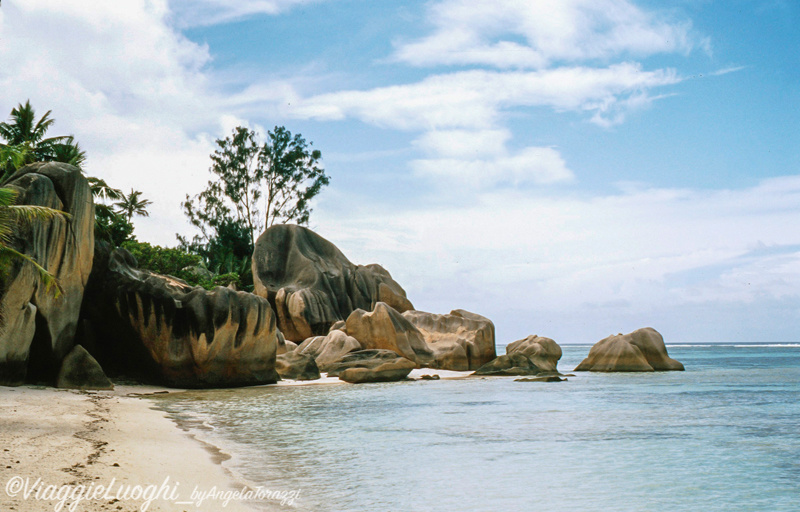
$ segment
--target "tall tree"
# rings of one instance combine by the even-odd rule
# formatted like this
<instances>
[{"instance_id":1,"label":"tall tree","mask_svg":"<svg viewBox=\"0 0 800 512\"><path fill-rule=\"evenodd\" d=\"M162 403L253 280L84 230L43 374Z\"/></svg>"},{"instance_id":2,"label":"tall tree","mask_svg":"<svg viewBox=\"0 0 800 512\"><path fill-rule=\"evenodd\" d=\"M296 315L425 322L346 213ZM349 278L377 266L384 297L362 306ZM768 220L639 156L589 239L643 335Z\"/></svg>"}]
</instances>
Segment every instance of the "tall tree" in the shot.
<instances>
[{"instance_id":1,"label":"tall tree","mask_svg":"<svg viewBox=\"0 0 800 512\"><path fill-rule=\"evenodd\" d=\"M134 215L149 216L147 209L152 203L151 201L141 198L142 192L131 189L130 194L124 195L122 199L114 204L118 209L119 213L125 216L129 223Z\"/></svg>"},{"instance_id":2,"label":"tall tree","mask_svg":"<svg viewBox=\"0 0 800 512\"><path fill-rule=\"evenodd\" d=\"M202 236L197 236L191 245L179 237L183 245L208 246L226 230L229 237L233 231L229 224L235 223L249 235L251 251L256 236L266 227L283 222L308 223L311 210L309 202L330 182L320 164L321 152L310 148L310 144L298 134L293 136L284 126L268 132L265 143L258 145L256 132L240 126L234 129L231 136L217 141L218 149L211 155L212 163L210 171L215 177L203 192L192 198L187 195L182 207L191 223L201 231Z\"/></svg>"}]
</instances>

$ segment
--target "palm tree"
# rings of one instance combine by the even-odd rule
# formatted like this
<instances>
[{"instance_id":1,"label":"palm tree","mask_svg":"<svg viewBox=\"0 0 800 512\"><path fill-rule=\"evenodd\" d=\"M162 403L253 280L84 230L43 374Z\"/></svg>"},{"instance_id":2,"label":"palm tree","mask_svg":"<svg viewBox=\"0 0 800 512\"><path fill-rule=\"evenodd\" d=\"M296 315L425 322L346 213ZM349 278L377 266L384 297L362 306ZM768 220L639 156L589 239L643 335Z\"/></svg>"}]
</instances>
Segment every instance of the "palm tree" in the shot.
<instances>
[{"instance_id":1,"label":"palm tree","mask_svg":"<svg viewBox=\"0 0 800 512\"><path fill-rule=\"evenodd\" d=\"M20 104L11 111L9 122L0 122L0 135L6 142L7 146L21 146L28 149L35 160L40 161L54 160L55 147L59 145L73 145L73 138L69 136L62 136L45 138L46 131L54 124L54 119L50 118L51 111L46 112L37 122L34 110L28 99L24 105Z\"/></svg>"},{"instance_id":2,"label":"palm tree","mask_svg":"<svg viewBox=\"0 0 800 512\"><path fill-rule=\"evenodd\" d=\"M53 144L51 150L51 157L53 161L66 163L72 165L81 169L86 160L86 155L77 142L74 142L74 136L67 136L63 142Z\"/></svg>"},{"instance_id":3,"label":"palm tree","mask_svg":"<svg viewBox=\"0 0 800 512\"><path fill-rule=\"evenodd\" d=\"M129 223L133 215L149 216L149 212L145 208L153 203L146 199L140 199L142 192L131 189L131 193L123 196L122 200L113 204L118 207L119 214L124 214Z\"/></svg>"},{"instance_id":4,"label":"palm tree","mask_svg":"<svg viewBox=\"0 0 800 512\"><path fill-rule=\"evenodd\" d=\"M51 274L32 258L10 247L11 242L20 222L28 223L48 220L58 217L69 218L68 214L51 208L35 205L18 205L14 204L18 195L17 191L9 188L0 188L0 275L4 275L9 269L13 261L21 261L32 265L36 270L47 291L55 288L55 296L57 297L61 294L61 290L55 277Z\"/></svg>"},{"instance_id":5,"label":"palm tree","mask_svg":"<svg viewBox=\"0 0 800 512\"><path fill-rule=\"evenodd\" d=\"M46 131L51 127L55 120L50 117L51 111L46 112L37 122L34 110L28 99L24 105L20 104L11 111L9 122L0 123L0 137L7 142L0 145L0 169L4 180L24 165L37 161L56 161L70 164L80 168L86 159L85 153L75 141L73 136L61 136L45 138Z\"/></svg>"}]
</instances>

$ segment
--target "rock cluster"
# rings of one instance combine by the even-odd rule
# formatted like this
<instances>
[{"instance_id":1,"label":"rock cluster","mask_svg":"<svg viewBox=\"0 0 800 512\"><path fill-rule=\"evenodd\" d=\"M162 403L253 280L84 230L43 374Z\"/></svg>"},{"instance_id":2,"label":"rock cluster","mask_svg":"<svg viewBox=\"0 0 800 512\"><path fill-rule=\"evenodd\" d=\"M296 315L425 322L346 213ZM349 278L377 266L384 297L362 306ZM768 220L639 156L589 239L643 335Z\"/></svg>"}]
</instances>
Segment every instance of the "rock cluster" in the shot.
<instances>
[{"instance_id":1,"label":"rock cluster","mask_svg":"<svg viewBox=\"0 0 800 512\"><path fill-rule=\"evenodd\" d=\"M412 369L426 367L488 375L536 376L535 380L557 380L561 349L554 340L534 335L507 345L506 354L496 357L494 324L486 318L460 309L441 315L415 310L402 288L381 265L353 265L336 246L308 229L294 225L276 225L266 230L257 241L253 256L254 294L218 287L212 290L194 287L178 279L138 269L134 257L125 251L94 243L94 207L88 182L77 168L59 163L36 163L23 168L3 184L19 192L19 203L46 206L67 212L67 217L23 227L11 243L14 248L38 261L58 279L62 292L61 298L43 289L31 265L15 263L0 276L0 385L15 385L27 381L44 381L76 389L108 389L112 387L99 364L125 374L135 373L144 380L179 387L225 387L272 383L281 378L304 380L320 378L320 371L352 383L404 380ZM683 370L683 364L668 357L662 336L650 327L625 335L611 336L597 343L576 370L603 371L646 371Z\"/></svg>"}]
</instances>

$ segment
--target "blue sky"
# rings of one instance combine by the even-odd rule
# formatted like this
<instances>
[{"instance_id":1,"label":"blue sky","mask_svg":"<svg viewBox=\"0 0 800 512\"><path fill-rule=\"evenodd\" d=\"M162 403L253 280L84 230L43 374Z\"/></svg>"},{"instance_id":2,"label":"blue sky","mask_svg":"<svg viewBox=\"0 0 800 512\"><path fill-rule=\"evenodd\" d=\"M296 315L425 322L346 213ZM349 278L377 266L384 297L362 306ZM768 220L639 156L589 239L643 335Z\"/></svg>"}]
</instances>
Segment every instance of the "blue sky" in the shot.
<instances>
[{"instance_id":1,"label":"blue sky","mask_svg":"<svg viewBox=\"0 0 800 512\"><path fill-rule=\"evenodd\" d=\"M176 234L191 231L178 206L183 196L202 190L215 140L242 123L262 132L278 124L302 134L320 150L332 183L316 200L311 225L357 263L381 262L405 288L417 308L441 313L461 307L493 318L501 344L535 333L563 343L594 342L610 334L653 325L670 341L797 341L800 324L800 231L794 227L800 214L800 6L792 1L474 0L389 1L345 0L135 0L124 2L33 0L5 0L0 10L0 112L28 99L42 112L52 108L58 133L73 133L89 153L88 171L123 189L135 188L154 201L151 217L136 220L139 239L174 246Z\"/></svg>"}]
</instances>

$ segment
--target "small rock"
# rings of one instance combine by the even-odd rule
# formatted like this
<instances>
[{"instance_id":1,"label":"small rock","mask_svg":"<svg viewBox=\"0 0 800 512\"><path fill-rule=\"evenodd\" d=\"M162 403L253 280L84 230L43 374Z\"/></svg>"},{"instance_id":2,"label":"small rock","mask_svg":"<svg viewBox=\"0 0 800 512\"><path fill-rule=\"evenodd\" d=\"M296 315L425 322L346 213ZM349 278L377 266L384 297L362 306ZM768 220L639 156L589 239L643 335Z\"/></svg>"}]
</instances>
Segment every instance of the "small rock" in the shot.
<instances>
[{"instance_id":1,"label":"small rock","mask_svg":"<svg viewBox=\"0 0 800 512\"><path fill-rule=\"evenodd\" d=\"M536 377L515 379L514 382L559 382L566 381L569 379L563 378L563 379L557 376L548 376L544 377Z\"/></svg>"},{"instance_id":2,"label":"small rock","mask_svg":"<svg viewBox=\"0 0 800 512\"><path fill-rule=\"evenodd\" d=\"M88 390L113 390L114 386L105 374L96 359L89 354L81 345L76 345L63 360L57 381L57 388Z\"/></svg>"}]
</instances>

